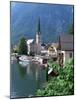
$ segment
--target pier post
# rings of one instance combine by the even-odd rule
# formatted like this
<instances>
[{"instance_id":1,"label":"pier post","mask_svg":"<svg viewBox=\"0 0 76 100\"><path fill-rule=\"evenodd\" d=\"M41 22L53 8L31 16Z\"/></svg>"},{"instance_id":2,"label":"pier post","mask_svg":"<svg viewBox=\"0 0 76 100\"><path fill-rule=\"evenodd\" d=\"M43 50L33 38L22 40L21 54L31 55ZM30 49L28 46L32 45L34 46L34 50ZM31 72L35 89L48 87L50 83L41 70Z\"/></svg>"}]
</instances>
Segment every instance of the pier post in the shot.
<instances>
[{"instance_id":1,"label":"pier post","mask_svg":"<svg viewBox=\"0 0 76 100\"><path fill-rule=\"evenodd\" d=\"M46 72L46 81L48 81L48 65L47 63Z\"/></svg>"}]
</instances>

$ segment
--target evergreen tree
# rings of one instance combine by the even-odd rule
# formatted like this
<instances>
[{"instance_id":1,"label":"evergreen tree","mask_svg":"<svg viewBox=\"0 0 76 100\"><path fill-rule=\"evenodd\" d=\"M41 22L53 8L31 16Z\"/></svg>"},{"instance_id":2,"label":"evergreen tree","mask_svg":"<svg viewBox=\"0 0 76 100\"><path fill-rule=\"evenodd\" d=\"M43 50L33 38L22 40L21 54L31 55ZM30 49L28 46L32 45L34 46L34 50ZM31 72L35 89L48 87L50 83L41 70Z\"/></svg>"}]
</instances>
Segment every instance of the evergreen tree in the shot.
<instances>
[{"instance_id":1,"label":"evergreen tree","mask_svg":"<svg viewBox=\"0 0 76 100\"><path fill-rule=\"evenodd\" d=\"M27 46L26 39L23 37L22 37L19 44L19 54L23 54L27 55Z\"/></svg>"}]
</instances>

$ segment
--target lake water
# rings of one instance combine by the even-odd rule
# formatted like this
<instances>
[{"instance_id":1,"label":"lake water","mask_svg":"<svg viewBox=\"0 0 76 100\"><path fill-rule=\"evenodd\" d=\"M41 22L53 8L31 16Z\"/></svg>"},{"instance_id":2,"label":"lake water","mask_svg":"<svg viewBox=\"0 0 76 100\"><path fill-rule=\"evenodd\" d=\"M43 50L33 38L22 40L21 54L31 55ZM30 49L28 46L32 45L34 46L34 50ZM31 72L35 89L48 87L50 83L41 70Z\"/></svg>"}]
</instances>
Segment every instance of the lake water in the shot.
<instances>
[{"instance_id":1,"label":"lake water","mask_svg":"<svg viewBox=\"0 0 76 100\"><path fill-rule=\"evenodd\" d=\"M39 89L43 87L45 85L46 81L46 70L44 69L39 65L35 63L31 62L30 61L28 65L24 67L21 65L16 61L15 60L12 64L11 62L11 81L10 92L11 98L27 97L30 97L35 96L37 89Z\"/></svg>"}]
</instances>

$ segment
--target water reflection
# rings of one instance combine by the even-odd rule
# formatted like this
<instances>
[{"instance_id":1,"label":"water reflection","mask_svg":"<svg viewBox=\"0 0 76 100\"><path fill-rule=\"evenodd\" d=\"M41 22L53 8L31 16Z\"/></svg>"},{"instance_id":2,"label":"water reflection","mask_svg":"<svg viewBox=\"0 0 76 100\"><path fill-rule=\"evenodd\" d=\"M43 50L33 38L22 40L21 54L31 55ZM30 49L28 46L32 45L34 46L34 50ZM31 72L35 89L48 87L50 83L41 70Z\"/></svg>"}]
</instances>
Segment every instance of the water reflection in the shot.
<instances>
[{"instance_id":1,"label":"water reflection","mask_svg":"<svg viewBox=\"0 0 76 100\"><path fill-rule=\"evenodd\" d=\"M26 72L26 67L21 66L23 65L18 64L19 72L21 74L18 74L22 77L20 78L25 78Z\"/></svg>"},{"instance_id":2,"label":"water reflection","mask_svg":"<svg viewBox=\"0 0 76 100\"><path fill-rule=\"evenodd\" d=\"M37 90L37 89L42 88L43 85L46 81L46 70L41 68L38 64L32 62L28 62L30 63L26 66L21 66L23 65L19 64L19 62L13 62L13 64L11 64L11 81L12 79L11 83L12 81L11 86L11 96L14 98L19 97L23 97L21 96L26 97L30 97L30 95L35 96L35 94Z\"/></svg>"}]
</instances>

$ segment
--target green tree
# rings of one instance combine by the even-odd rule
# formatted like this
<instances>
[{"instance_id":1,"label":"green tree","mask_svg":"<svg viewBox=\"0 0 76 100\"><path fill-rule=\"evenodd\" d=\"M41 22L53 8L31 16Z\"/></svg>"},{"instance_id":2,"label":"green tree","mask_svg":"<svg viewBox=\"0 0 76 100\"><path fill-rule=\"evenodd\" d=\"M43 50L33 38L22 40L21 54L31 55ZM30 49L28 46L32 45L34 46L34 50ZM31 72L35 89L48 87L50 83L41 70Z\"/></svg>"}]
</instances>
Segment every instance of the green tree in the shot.
<instances>
[{"instance_id":1,"label":"green tree","mask_svg":"<svg viewBox=\"0 0 76 100\"><path fill-rule=\"evenodd\" d=\"M19 70L20 76L23 80L25 78L26 74L26 68L21 66L22 65L18 64L19 68L18 66Z\"/></svg>"},{"instance_id":2,"label":"green tree","mask_svg":"<svg viewBox=\"0 0 76 100\"><path fill-rule=\"evenodd\" d=\"M27 45L26 40L23 36L20 40L19 44L19 48L18 52L19 54L23 54L27 55Z\"/></svg>"}]
</instances>

